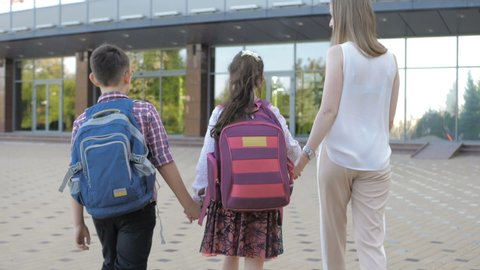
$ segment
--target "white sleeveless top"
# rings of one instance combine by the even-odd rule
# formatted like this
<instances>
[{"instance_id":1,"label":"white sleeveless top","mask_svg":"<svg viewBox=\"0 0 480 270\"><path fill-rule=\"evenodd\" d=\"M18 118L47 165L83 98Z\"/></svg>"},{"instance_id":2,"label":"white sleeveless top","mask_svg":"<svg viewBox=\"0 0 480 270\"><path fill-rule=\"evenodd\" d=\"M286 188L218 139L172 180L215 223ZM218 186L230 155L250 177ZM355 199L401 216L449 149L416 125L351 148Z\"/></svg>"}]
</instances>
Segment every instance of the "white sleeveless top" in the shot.
<instances>
[{"instance_id":1,"label":"white sleeveless top","mask_svg":"<svg viewBox=\"0 0 480 270\"><path fill-rule=\"evenodd\" d=\"M389 144L389 111L392 88L397 69L393 54L388 51L379 57L367 57L361 53L354 43L347 42L340 45L343 52L343 89L337 116L333 125L324 142L329 158L338 165L351 169L365 171L373 171L386 169L389 165L391 152Z\"/></svg>"}]
</instances>

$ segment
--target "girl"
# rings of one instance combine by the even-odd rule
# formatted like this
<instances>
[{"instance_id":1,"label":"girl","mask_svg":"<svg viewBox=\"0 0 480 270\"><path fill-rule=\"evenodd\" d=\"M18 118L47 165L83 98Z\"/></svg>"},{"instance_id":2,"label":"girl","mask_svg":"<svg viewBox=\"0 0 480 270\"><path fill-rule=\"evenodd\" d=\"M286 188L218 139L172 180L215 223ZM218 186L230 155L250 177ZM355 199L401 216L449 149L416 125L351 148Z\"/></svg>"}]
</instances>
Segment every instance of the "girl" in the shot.
<instances>
[{"instance_id":1,"label":"girl","mask_svg":"<svg viewBox=\"0 0 480 270\"><path fill-rule=\"evenodd\" d=\"M310 159L314 157L314 151L323 141L319 158L317 175L319 187L323 268L340 270L345 269L344 259L346 244L347 204L351 201L355 240L361 269L387 270L387 263L383 244L385 236L384 212L389 192L391 176L390 161L389 131L392 127L396 109L399 87L399 79L395 57L376 39L376 21L370 0L331 0L332 47L328 50L325 85L321 105L302 155L295 170L296 176L300 173Z\"/></svg>"},{"instance_id":2,"label":"girl","mask_svg":"<svg viewBox=\"0 0 480 270\"><path fill-rule=\"evenodd\" d=\"M207 256L221 254L226 256L223 265L223 269L234 270L239 268L239 257L245 257L245 269L263 269L264 259L275 257L283 253L281 219L280 210L249 212L236 212L224 209L220 201L209 204L205 232L201 246L200 252ZM261 88L263 81L263 61L257 54L250 51L241 51L234 58L229 67L230 78L229 83L230 97L224 106L217 106L212 113L196 171L196 176L193 186L195 200L200 201L207 185L207 153L215 151L215 138L218 138L223 128L233 122L246 117L254 111L257 97L255 91ZM302 154L298 142L293 139L283 118L277 108L270 105L269 109L273 112L281 124L285 135L286 144L288 149L287 155L293 162Z\"/></svg>"}]
</instances>

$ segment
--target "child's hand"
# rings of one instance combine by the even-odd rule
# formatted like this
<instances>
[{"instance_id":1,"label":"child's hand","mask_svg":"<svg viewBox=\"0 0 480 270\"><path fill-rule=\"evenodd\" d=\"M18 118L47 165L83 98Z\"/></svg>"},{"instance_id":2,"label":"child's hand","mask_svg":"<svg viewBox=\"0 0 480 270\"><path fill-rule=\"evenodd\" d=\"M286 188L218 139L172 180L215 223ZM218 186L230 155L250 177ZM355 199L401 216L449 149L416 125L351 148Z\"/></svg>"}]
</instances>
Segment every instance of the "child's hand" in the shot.
<instances>
[{"instance_id":1,"label":"child's hand","mask_svg":"<svg viewBox=\"0 0 480 270\"><path fill-rule=\"evenodd\" d=\"M75 242L78 248L82 250L89 250L90 240L90 234L87 226L83 223L82 224L76 225L74 227L74 232Z\"/></svg>"},{"instance_id":2,"label":"child's hand","mask_svg":"<svg viewBox=\"0 0 480 270\"><path fill-rule=\"evenodd\" d=\"M198 219L201 211L201 205L192 200L192 201L187 209L184 210L184 212L189 220L191 222Z\"/></svg>"},{"instance_id":3,"label":"child's hand","mask_svg":"<svg viewBox=\"0 0 480 270\"><path fill-rule=\"evenodd\" d=\"M293 173L293 178L296 179L300 176L301 176L301 173L309 161L307 157L306 156L302 154L298 160L297 161L294 168Z\"/></svg>"}]
</instances>

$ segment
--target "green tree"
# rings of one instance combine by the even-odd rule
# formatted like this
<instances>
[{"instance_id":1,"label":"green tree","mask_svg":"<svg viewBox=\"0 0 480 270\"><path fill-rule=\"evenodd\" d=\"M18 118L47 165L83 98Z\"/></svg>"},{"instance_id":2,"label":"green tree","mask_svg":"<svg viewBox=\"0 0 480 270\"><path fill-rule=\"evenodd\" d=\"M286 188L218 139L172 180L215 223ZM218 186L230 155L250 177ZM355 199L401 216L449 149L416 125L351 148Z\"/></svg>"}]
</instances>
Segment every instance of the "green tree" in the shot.
<instances>
[{"instance_id":1,"label":"green tree","mask_svg":"<svg viewBox=\"0 0 480 270\"><path fill-rule=\"evenodd\" d=\"M450 131L453 130L455 119L450 113L446 112L441 112L432 110L428 110L417 123L414 129L413 138L420 138L428 136L434 136L442 139L449 140L454 139Z\"/></svg>"},{"instance_id":2,"label":"green tree","mask_svg":"<svg viewBox=\"0 0 480 270\"><path fill-rule=\"evenodd\" d=\"M471 73L468 74L467 84L465 88L464 97L465 102L461 111L459 118L459 131L460 137L464 140L476 140L480 139L480 81L478 81L476 85L473 79Z\"/></svg>"}]
</instances>

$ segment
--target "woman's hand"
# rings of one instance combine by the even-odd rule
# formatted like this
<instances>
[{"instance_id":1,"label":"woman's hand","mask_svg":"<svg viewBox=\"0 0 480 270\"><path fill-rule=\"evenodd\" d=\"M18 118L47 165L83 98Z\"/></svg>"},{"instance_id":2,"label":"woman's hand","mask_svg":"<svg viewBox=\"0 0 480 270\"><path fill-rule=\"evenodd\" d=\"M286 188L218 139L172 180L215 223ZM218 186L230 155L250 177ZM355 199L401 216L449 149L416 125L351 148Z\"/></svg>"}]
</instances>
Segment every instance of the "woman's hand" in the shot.
<instances>
[{"instance_id":1,"label":"woman's hand","mask_svg":"<svg viewBox=\"0 0 480 270\"><path fill-rule=\"evenodd\" d=\"M306 156L305 153L302 153L302 154L298 160L297 161L295 165L293 173L294 179L298 179L297 178L302 175L301 174L305 166L308 164L309 160Z\"/></svg>"}]
</instances>

